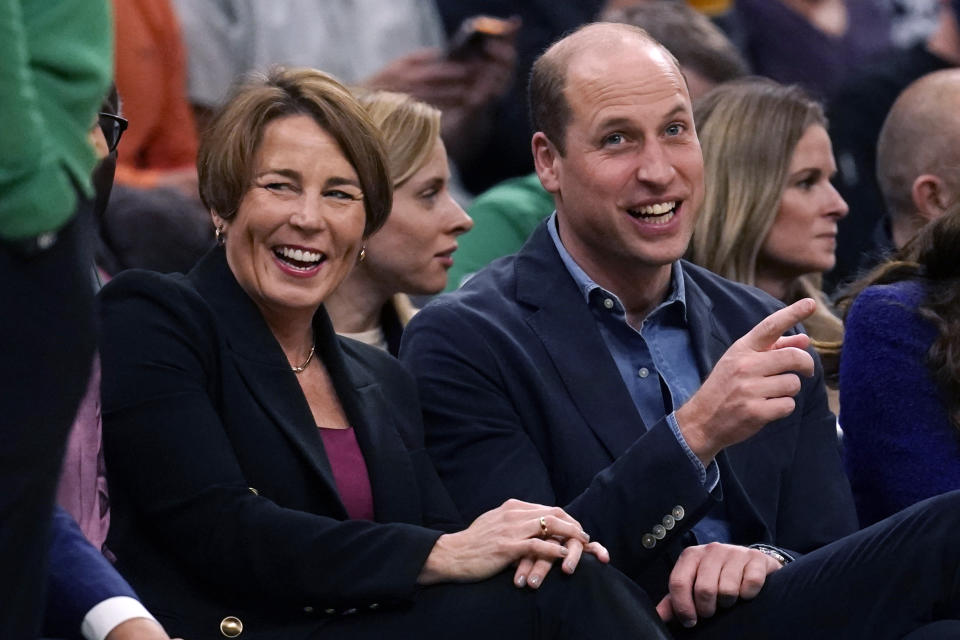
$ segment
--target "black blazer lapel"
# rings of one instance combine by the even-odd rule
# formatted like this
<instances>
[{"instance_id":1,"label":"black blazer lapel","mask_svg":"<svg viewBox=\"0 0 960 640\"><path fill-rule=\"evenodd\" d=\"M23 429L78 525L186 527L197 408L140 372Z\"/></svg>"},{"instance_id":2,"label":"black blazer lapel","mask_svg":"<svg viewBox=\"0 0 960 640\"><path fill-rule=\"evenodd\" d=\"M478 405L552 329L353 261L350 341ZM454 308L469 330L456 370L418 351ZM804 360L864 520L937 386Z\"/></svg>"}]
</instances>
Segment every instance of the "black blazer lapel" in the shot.
<instances>
[{"instance_id":1,"label":"black blazer lapel","mask_svg":"<svg viewBox=\"0 0 960 640\"><path fill-rule=\"evenodd\" d=\"M706 378L734 340L718 321L717 316L723 310L714 310L712 302L690 275L690 269L684 269L688 325L702 381ZM727 520L737 528L733 538L743 540L769 540L769 532L764 522L737 475L735 468L736 454L732 456L723 450L716 459L720 473L720 480L724 498Z\"/></svg>"},{"instance_id":2,"label":"black blazer lapel","mask_svg":"<svg viewBox=\"0 0 960 640\"><path fill-rule=\"evenodd\" d=\"M342 348L325 311L322 307L313 320L318 352L333 381L336 392L350 423L354 430L368 469L375 511L376 520L382 522L406 522L418 524L422 521L422 510L413 498L419 494L414 471L402 439L395 425L391 404L385 396L381 385L368 369L351 359Z\"/></svg>"},{"instance_id":3,"label":"black blazer lapel","mask_svg":"<svg viewBox=\"0 0 960 640\"><path fill-rule=\"evenodd\" d=\"M686 308L688 327L700 374L701 381L705 380L732 342L728 333L717 321L711 301L689 274L689 270L683 269L686 300Z\"/></svg>"},{"instance_id":4,"label":"black blazer lapel","mask_svg":"<svg viewBox=\"0 0 960 640\"><path fill-rule=\"evenodd\" d=\"M216 312L234 364L254 400L286 435L294 446L319 476L332 504L337 504L342 512L339 517L346 518L347 514L337 491L333 474L307 402L280 347L256 306L237 282L227 264L223 250L218 248L210 252L190 274L198 290Z\"/></svg>"},{"instance_id":5,"label":"black blazer lapel","mask_svg":"<svg viewBox=\"0 0 960 640\"><path fill-rule=\"evenodd\" d=\"M613 460L623 453L646 430L612 358L596 326L596 322L577 287L556 251L545 225L540 224L516 260L518 300L536 308L527 319L528 324L542 342L569 394L581 415L603 444Z\"/></svg>"}]
</instances>

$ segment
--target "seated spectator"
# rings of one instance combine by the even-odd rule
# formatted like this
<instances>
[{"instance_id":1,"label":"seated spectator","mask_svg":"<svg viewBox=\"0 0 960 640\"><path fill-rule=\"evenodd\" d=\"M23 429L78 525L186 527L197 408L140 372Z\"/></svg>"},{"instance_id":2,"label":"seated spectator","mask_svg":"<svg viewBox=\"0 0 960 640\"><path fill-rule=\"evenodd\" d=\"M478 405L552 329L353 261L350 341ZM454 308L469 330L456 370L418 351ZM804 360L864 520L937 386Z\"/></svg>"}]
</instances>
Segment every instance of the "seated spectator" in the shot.
<instances>
[{"instance_id":1,"label":"seated spectator","mask_svg":"<svg viewBox=\"0 0 960 640\"><path fill-rule=\"evenodd\" d=\"M753 78L724 84L703 98L695 108L695 118L704 158L706 194L695 228L690 255L692 261L726 278L758 287L787 304L809 296L819 301L815 314L803 322L823 360L827 377L836 375L836 347L842 336L842 322L831 312L819 285L819 275L833 267L837 223L847 212L847 206L830 182L836 170L822 107L798 87L787 87L767 79ZM831 401L833 411L838 410L835 394Z\"/></svg>"},{"instance_id":2,"label":"seated spectator","mask_svg":"<svg viewBox=\"0 0 960 640\"><path fill-rule=\"evenodd\" d=\"M887 212L879 222L873 235L874 245L863 257L860 270L866 271L887 259L892 252L902 249L928 222L942 216L949 203L960 198L960 120L957 116L960 105L960 69L946 69L927 74L913 83L898 97L884 123L877 145L877 177Z\"/></svg>"},{"instance_id":3,"label":"seated spectator","mask_svg":"<svg viewBox=\"0 0 960 640\"><path fill-rule=\"evenodd\" d=\"M960 488L960 282L960 203L956 203L940 218L922 230L919 236L890 260L851 286L840 369L841 421L845 435L844 457L861 523L866 526L925 498Z\"/></svg>"},{"instance_id":4,"label":"seated spectator","mask_svg":"<svg viewBox=\"0 0 960 640\"><path fill-rule=\"evenodd\" d=\"M221 241L186 277L131 270L112 280L101 292L104 438L112 496L110 543L121 569L166 626L185 637L324 638L442 637L455 627L459 638L666 637L646 596L618 571L580 556L583 551L607 562L607 552L561 509L509 500L464 528L425 454L415 384L395 359L374 348L335 335L322 304L358 261L364 240L384 223L391 208L392 185L375 125L349 91L320 71L279 70L242 88L212 121L199 147L200 189ZM548 568L560 558L563 572L544 581ZM517 588L526 585L539 589L535 597Z\"/></svg>"},{"instance_id":5,"label":"seated spectator","mask_svg":"<svg viewBox=\"0 0 960 640\"><path fill-rule=\"evenodd\" d=\"M473 227L472 220L453 199L448 189L450 175L446 151L440 136L441 111L403 94L388 92L361 93L360 100L381 132L394 191L392 210L383 227L367 240L359 263L328 298L325 306L337 333L374 345L397 356L402 332L414 309L407 295L429 295L441 292L447 281L447 271L454 263L453 254L457 247L457 237Z\"/></svg>"},{"instance_id":6,"label":"seated spectator","mask_svg":"<svg viewBox=\"0 0 960 640\"><path fill-rule=\"evenodd\" d=\"M744 75L747 71L747 65L735 47L710 20L684 3L671 0L654 0L623 8L611 7L600 16L603 21L630 24L643 28L675 55L683 71L691 97L695 100L718 84ZM473 274L495 259L516 252L540 223L554 210L553 198L542 186L535 173L509 179L481 194L470 204L469 212L478 226L461 240L456 262L449 272L448 291L454 290Z\"/></svg>"},{"instance_id":7,"label":"seated spectator","mask_svg":"<svg viewBox=\"0 0 960 640\"><path fill-rule=\"evenodd\" d=\"M57 501L78 524L84 536L98 550L103 550L109 526L109 503L102 445L102 430L100 406L100 369L99 356L95 354L85 394L78 409L68 438L60 473ZM92 289L98 290L105 274L98 266L104 255L102 219L112 193L118 146L127 126L126 120L119 115L119 99L116 87L112 86L101 106L97 121L90 130L90 140L99 161L92 172L92 183L95 191L92 208L95 243L95 264L90 265Z\"/></svg>"},{"instance_id":8,"label":"seated spectator","mask_svg":"<svg viewBox=\"0 0 960 640\"><path fill-rule=\"evenodd\" d=\"M207 216L199 200L196 165L196 126L186 96L186 60L178 23L169 0L113 0L116 35L116 82L123 100L123 111L130 124L125 139L124 149L117 159L116 183L110 203L102 217L99 265L111 276L126 268L145 268L164 272L188 270L214 243Z\"/></svg>"},{"instance_id":9,"label":"seated spectator","mask_svg":"<svg viewBox=\"0 0 960 640\"><path fill-rule=\"evenodd\" d=\"M198 199L196 162L197 142L196 127L186 94L186 57L177 19L169 0L113 0L116 49L115 55L116 81L130 125L125 137L124 152L118 159L117 182L124 185L148 188L165 186L175 188L185 196Z\"/></svg>"},{"instance_id":10,"label":"seated spectator","mask_svg":"<svg viewBox=\"0 0 960 640\"><path fill-rule=\"evenodd\" d=\"M452 157L466 170L491 128L494 102L511 85L515 54L513 31L501 38L487 38L474 54L458 60L448 56L442 24L434 0L341 0L332 4L306 0L223 0L217 3L175 0L189 54L188 92L201 124L226 96L231 84L248 71L263 71L276 64L311 67L327 70L342 81L377 89L407 93L444 111L443 136Z\"/></svg>"},{"instance_id":11,"label":"seated spectator","mask_svg":"<svg viewBox=\"0 0 960 640\"><path fill-rule=\"evenodd\" d=\"M745 54L754 72L786 84L799 84L818 99L827 99L849 75L870 58L891 48L890 27L890 10L875 0L735 0L737 23L743 30Z\"/></svg>"},{"instance_id":12,"label":"seated spectator","mask_svg":"<svg viewBox=\"0 0 960 640\"><path fill-rule=\"evenodd\" d=\"M109 512L101 434L99 358L95 355L88 385L71 429L61 468L57 499L60 506L54 510L53 528L48 551L49 570L44 636L72 638L82 637L88 640L160 640L169 638L150 613L144 608L131 588L107 560L113 556L103 547L109 524ZM95 191L93 202L93 219L100 218L109 198L113 177L117 146L125 129L126 121L118 115L118 99L116 88L112 87L101 107L98 120L90 130L90 140L99 160L93 171L92 180ZM90 264L95 283L100 281Z\"/></svg>"},{"instance_id":13,"label":"seated spectator","mask_svg":"<svg viewBox=\"0 0 960 640\"><path fill-rule=\"evenodd\" d=\"M865 253L872 249L875 227L883 217L884 201L877 182L876 152L879 133L893 103L909 84L928 73L960 65L960 0L938 0L939 10L936 27L926 40L906 50L900 50L879 56L850 76L830 99L828 112L831 138L834 144L838 165L837 187L851 208L851 214L840 223L837 241L837 264L825 278L825 289L831 292L855 278Z\"/></svg>"},{"instance_id":14,"label":"seated spectator","mask_svg":"<svg viewBox=\"0 0 960 640\"><path fill-rule=\"evenodd\" d=\"M897 638L944 617L955 633L960 623L960 548L955 543L960 491L928 500L857 533L856 515L836 441L836 417L828 410L819 361L794 327L815 310L809 298L785 307L760 290L727 280L682 260L703 198L703 164L685 83L671 54L637 28L606 23L586 26L552 45L535 64L529 88L537 132L530 141L539 175L558 208L515 256L496 261L457 290L430 303L412 319L405 332L400 356L416 375L430 454L460 510L469 518L515 494L536 502L561 504L610 546L612 562L646 587L678 638L721 639Z\"/></svg>"}]
</instances>

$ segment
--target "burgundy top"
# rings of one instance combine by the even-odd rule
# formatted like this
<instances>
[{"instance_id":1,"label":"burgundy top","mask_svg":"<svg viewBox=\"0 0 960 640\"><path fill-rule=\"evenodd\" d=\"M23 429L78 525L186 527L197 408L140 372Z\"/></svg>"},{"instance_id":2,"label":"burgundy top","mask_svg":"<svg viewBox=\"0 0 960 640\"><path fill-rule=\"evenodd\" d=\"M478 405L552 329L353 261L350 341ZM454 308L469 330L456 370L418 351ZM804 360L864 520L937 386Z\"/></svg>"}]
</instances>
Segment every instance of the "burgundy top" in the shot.
<instances>
[{"instance_id":1,"label":"burgundy top","mask_svg":"<svg viewBox=\"0 0 960 640\"><path fill-rule=\"evenodd\" d=\"M341 499L351 519L374 520L373 500L367 468L353 429L353 427L343 429L319 428L319 430Z\"/></svg>"}]
</instances>

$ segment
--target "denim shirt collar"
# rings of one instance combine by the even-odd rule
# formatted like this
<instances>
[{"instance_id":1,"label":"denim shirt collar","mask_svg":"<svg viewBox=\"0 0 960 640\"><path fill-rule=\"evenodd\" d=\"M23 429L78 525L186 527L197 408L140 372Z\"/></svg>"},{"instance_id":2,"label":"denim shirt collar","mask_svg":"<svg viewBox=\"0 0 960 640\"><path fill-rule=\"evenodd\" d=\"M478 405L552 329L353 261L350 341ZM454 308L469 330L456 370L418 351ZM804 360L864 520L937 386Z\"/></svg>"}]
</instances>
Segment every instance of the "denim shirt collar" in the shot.
<instances>
[{"instance_id":1,"label":"denim shirt collar","mask_svg":"<svg viewBox=\"0 0 960 640\"><path fill-rule=\"evenodd\" d=\"M561 240L557 228L557 214L554 210L547 222L548 232L564 265L576 284L588 305L590 305L595 291L599 291L602 297L613 299L617 310L625 315L625 310L623 304L615 294L604 289L593 281L590 277L576 262L566 249ZM684 322L686 322L686 296L684 279L680 259L673 263L671 271L671 287L663 301L656 307L655 311L679 302Z\"/></svg>"}]
</instances>

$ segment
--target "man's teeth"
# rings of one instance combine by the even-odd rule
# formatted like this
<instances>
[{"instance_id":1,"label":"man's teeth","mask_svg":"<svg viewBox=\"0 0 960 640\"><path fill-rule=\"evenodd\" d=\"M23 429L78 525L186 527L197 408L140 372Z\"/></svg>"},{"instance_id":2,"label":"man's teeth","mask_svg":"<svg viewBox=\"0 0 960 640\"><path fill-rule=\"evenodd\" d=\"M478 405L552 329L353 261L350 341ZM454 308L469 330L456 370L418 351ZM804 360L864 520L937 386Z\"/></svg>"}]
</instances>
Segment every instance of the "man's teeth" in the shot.
<instances>
[{"instance_id":1,"label":"man's teeth","mask_svg":"<svg viewBox=\"0 0 960 640\"><path fill-rule=\"evenodd\" d=\"M645 206L638 209L638 213L642 215L659 215L670 212L674 209L676 204L674 200L669 202L659 203Z\"/></svg>"},{"instance_id":2,"label":"man's teeth","mask_svg":"<svg viewBox=\"0 0 960 640\"><path fill-rule=\"evenodd\" d=\"M676 205L675 201L659 203L644 206L630 210L631 215L636 218L643 218L645 222L653 224L665 224L671 220L675 213Z\"/></svg>"},{"instance_id":3,"label":"man's teeth","mask_svg":"<svg viewBox=\"0 0 960 640\"><path fill-rule=\"evenodd\" d=\"M293 249L289 247L282 247L276 250L276 253L282 257L297 261L295 262L312 263L319 262L324 255L318 252L307 251L299 249Z\"/></svg>"}]
</instances>

